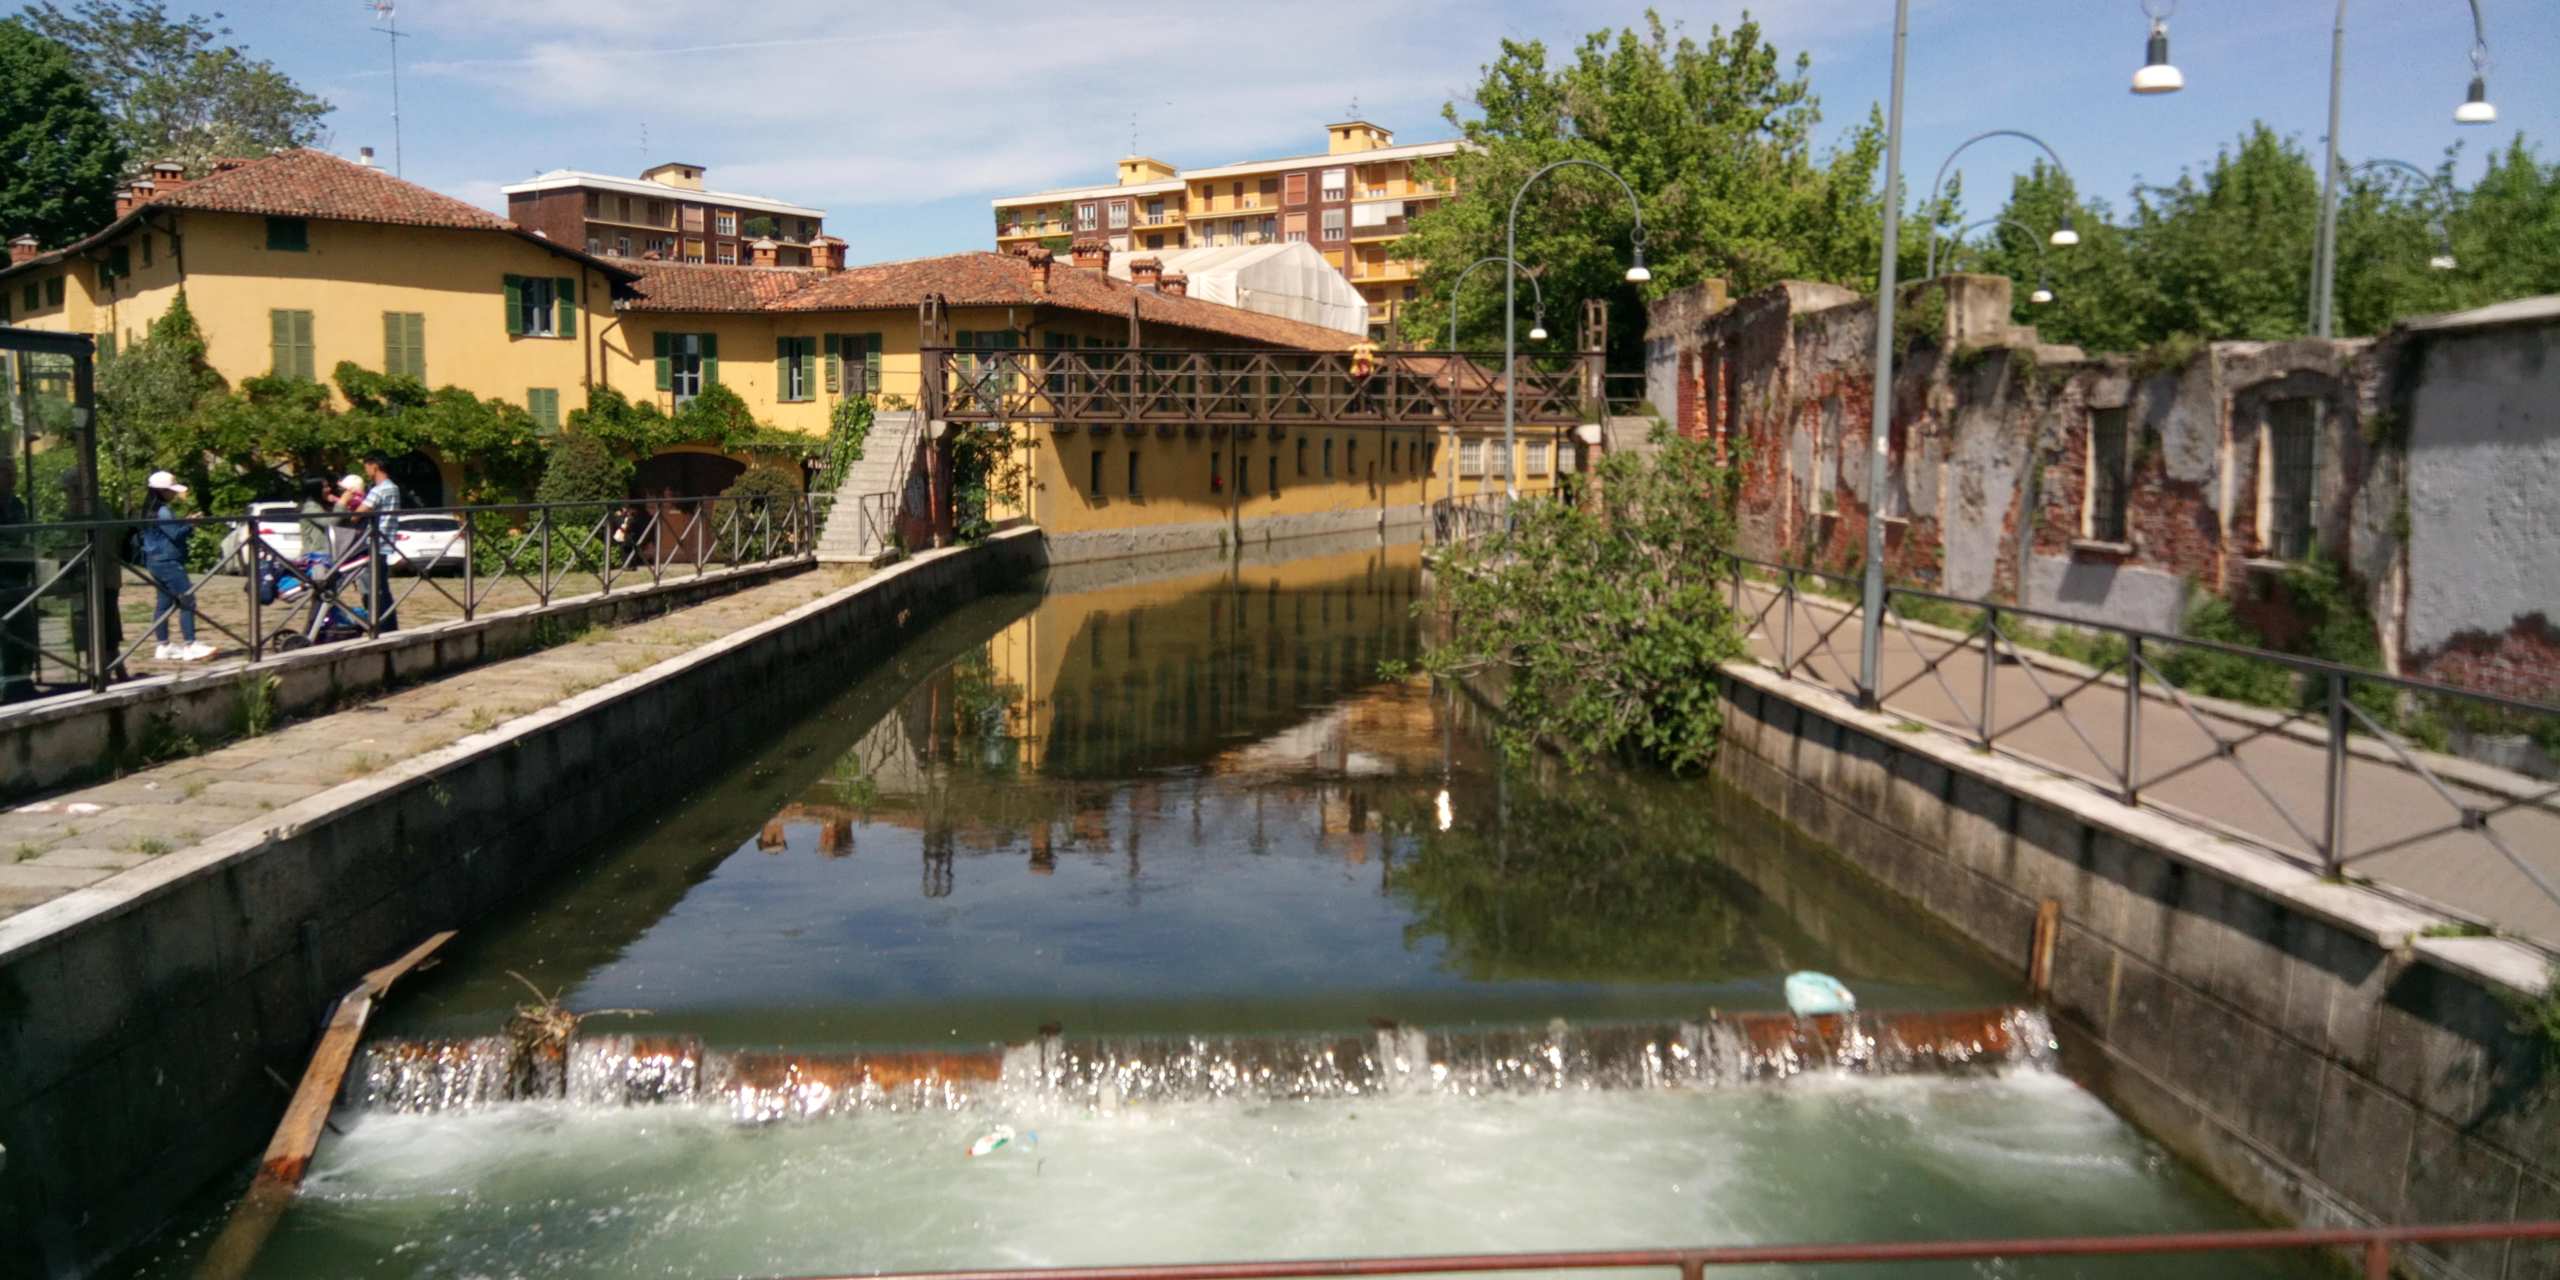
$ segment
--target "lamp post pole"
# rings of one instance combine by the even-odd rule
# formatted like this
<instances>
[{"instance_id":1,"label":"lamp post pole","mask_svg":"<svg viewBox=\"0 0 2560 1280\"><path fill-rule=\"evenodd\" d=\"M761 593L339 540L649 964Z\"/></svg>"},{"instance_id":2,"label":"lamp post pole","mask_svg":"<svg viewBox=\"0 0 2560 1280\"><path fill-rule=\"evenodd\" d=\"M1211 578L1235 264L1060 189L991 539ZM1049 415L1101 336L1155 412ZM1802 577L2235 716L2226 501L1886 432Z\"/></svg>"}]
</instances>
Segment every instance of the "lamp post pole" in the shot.
<instances>
[{"instance_id":1,"label":"lamp post pole","mask_svg":"<svg viewBox=\"0 0 2560 1280\"><path fill-rule=\"evenodd\" d=\"M1632 264L1625 278L1639 284L1651 277L1644 261L1641 205L1631 186L1611 168L1589 159L1569 158L1548 164L1533 173L1516 192L1506 220L1505 278L1504 447L1503 463L1505 480L1506 509L1518 499L1514 453L1516 434L1516 283L1519 273L1516 257L1517 219L1523 197L1538 180L1562 167L1579 166L1592 168L1612 178L1627 196L1634 215Z\"/></svg>"},{"instance_id":2,"label":"lamp post pole","mask_svg":"<svg viewBox=\"0 0 2560 1280\"><path fill-rule=\"evenodd\" d=\"M2038 293L2045 292L2050 284L2042 251L2046 243L2028 227L2014 219L1998 214L1960 226L1949 236L1947 261L1951 271L1957 267L1957 253L1962 249L1964 237L1972 231L1991 226L2003 226L2021 232L2035 246L2039 276ZM1935 259L1936 236L1932 228L1932 263ZM2050 298L2031 296L2030 303L2046 302Z\"/></svg>"},{"instance_id":3,"label":"lamp post pole","mask_svg":"<svg viewBox=\"0 0 2560 1280\"><path fill-rule=\"evenodd\" d=\"M1860 697L1863 704L1874 707L1880 687L1881 619L1884 605L1883 546L1880 497L1885 483L1893 380L1893 348L1900 225L1900 172L1909 0L1896 0L1884 191L1886 199L1876 312L1863 621L1861 630Z\"/></svg>"},{"instance_id":4,"label":"lamp post pole","mask_svg":"<svg viewBox=\"0 0 2560 1280\"><path fill-rule=\"evenodd\" d=\"M2033 134L2013 129L1995 129L1979 133L1959 144L1942 163L1933 180L1928 203L1925 207L1931 226L1930 249L1927 270L1929 277L1934 278L1937 237L1935 233L1936 204L1948 171L1959 156L1973 145L1995 137L2012 137L2032 143L2043 151L2076 195L2076 189L2060 156L2051 146ZM2063 248L2077 244L2079 237L2073 222L2070 205L2066 202L2059 224L2049 237L2049 243Z\"/></svg>"},{"instance_id":5,"label":"lamp post pole","mask_svg":"<svg viewBox=\"0 0 2560 1280\"><path fill-rule=\"evenodd\" d=\"M1448 340L1450 391L1454 399L1456 391L1458 336L1458 300L1466 280L1477 268L1496 262L1504 263L1510 270L1519 270L1518 264L1506 255L1488 255L1471 263L1461 271L1451 290ZM1543 340L1547 335L1543 325L1544 304L1542 286L1535 274L1526 274L1532 284L1537 316L1530 335L1533 341ZM1455 421L1445 429L1450 444L1451 498L1456 496L1457 451L1455 446Z\"/></svg>"}]
</instances>

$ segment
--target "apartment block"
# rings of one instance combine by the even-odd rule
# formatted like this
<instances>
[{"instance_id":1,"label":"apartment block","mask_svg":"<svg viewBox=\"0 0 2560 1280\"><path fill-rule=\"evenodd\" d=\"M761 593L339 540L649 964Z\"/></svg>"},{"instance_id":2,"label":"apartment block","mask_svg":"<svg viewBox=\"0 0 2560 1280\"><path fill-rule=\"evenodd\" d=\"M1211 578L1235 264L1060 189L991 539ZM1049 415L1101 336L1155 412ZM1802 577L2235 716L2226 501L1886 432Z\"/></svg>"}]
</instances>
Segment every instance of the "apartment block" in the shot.
<instances>
[{"instance_id":1,"label":"apartment block","mask_svg":"<svg viewBox=\"0 0 2560 1280\"><path fill-rule=\"evenodd\" d=\"M811 266L824 232L824 211L761 196L708 189L704 165L671 161L649 167L637 180L565 168L547 172L527 181L503 187L509 220L554 240L604 257L704 263Z\"/></svg>"},{"instance_id":2,"label":"apartment block","mask_svg":"<svg viewBox=\"0 0 2560 1280\"><path fill-rule=\"evenodd\" d=\"M1395 251L1416 215L1452 194L1444 163L1463 144L1453 141L1398 145L1388 129L1367 120L1346 120L1329 125L1326 152L1182 170L1152 157L1125 157L1115 183L994 199L997 248L1010 252L1041 243L1060 253L1077 241L1100 240L1123 252L1301 242L1310 244L1357 289L1367 303L1370 334L1382 339L1402 304L1417 297L1419 267Z\"/></svg>"}]
</instances>

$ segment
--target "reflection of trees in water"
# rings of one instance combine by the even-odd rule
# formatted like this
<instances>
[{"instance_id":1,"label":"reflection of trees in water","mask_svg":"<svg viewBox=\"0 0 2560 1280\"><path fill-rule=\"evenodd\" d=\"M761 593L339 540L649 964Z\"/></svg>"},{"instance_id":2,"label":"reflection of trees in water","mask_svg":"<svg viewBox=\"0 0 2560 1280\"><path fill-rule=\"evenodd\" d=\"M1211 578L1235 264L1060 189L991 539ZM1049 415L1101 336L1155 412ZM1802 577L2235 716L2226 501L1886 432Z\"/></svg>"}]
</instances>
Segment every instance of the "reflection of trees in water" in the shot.
<instances>
[{"instance_id":1,"label":"reflection of trees in water","mask_svg":"<svg viewBox=\"0 0 2560 1280\"><path fill-rule=\"evenodd\" d=\"M1453 797L1458 808L1451 831L1437 831L1430 796L1397 795L1383 806L1382 823L1401 838L1387 883L1415 914L1405 933L1409 944L1436 936L1446 942L1451 967L1473 979L1696 981L1783 971L1791 949L1801 961L1810 950L1785 923L1762 912L1759 893L1718 861L1715 817L1696 790L1612 773L1542 778L1514 773L1488 784L1480 774L1458 779L1475 791Z\"/></svg>"}]
</instances>

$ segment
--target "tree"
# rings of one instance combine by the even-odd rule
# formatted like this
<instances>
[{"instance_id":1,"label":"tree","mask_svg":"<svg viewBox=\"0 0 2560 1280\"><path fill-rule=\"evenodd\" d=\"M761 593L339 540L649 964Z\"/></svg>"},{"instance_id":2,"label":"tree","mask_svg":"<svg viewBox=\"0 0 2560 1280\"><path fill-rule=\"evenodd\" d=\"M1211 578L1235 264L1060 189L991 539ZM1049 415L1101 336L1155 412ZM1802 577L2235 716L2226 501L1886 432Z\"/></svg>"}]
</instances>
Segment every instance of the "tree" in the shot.
<instances>
[{"instance_id":1,"label":"tree","mask_svg":"<svg viewBox=\"0 0 2560 1280\"><path fill-rule=\"evenodd\" d=\"M182 289L164 312L150 324L141 340L100 361L97 374L97 419L99 426L100 492L110 511L134 510L141 497L141 480L163 461L162 437L171 425L191 419L206 399L221 390L221 380L205 362L206 346Z\"/></svg>"},{"instance_id":2,"label":"tree","mask_svg":"<svg viewBox=\"0 0 2560 1280\"><path fill-rule=\"evenodd\" d=\"M2137 188L2132 229L2137 263L2156 290L2145 324L2152 335L2186 334L2204 338L2290 338L2307 333L2313 255L2320 198L2317 172L2299 147L2258 121L2234 148L2222 151L2205 175L2184 174L2171 186Z\"/></svg>"},{"instance_id":3,"label":"tree","mask_svg":"<svg viewBox=\"0 0 2560 1280\"><path fill-rule=\"evenodd\" d=\"M15 19L0 20L0 238L33 233L46 247L59 247L95 230L113 217L113 190L127 158L115 128L82 79L71 51Z\"/></svg>"},{"instance_id":4,"label":"tree","mask_svg":"<svg viewBox=\"0 0 2560 1280\"><path fill-rule=\"evenodd\" d=\"M2157 308L2147 278L2135 267L2131 239L2102 202L2082 202L2063 173L2039 161L2029 172L2014 178L2010 198L1976 254L1954 245L1941 245L1940 260L1952 266L2006 275L2014 281L2013 317L2018 323L2035 325L2044 340L2078 345L2091 352L2128 351L2149 344L2159 336L2149 331L2148 318ZM2067 212L2081 238L2077 246L2055 247L2048 240ZM2029 296L2041 282L2054 292L2053 302L2036 305Z\"/></svg>"},{"instance_id":5,"label":"tree","mask_svg":"<svg viewBox=\"0 0 2560 1280\"><path fill-rule=\"evenodd\" d=\"M1425 650L1420 668L1446 680L1494 677L1504 700L1494 737L1515 763L1547 747L1576 769L1612 756L1640 760L1678 771L1705 766L1721 730L1718 666L1744 652L1722 559L1732 545L1736 474L1716 462L1710 445L1664 433L1652 458L1613 451L1596 469L1596 498L1588 503L1537 501L1517 505L1509 528L1452 551L1436 581L1450 624L1448 641Z\"/></svg>"},{"instance_id":6,"label":"tree","mask_svg":"<svg viewBox=\"0 0 2560 1280\"><path fill-rule=\"evenodd\" d=\"M81 0L67 7L52 0L39 0L24 15L34 28L71 49L94 94L116 123L128 154L141 163L173 158L200 172L214 159L310 145L319 140L330 103L302 89L273 64L225 41L232 29L217 24L223 15L172 17L162 0Z\"/></svg>"},{"instance_id":7,"label":"tree","mask_svg":"<svg viewBox=\"0 0 2560 1280\"><path fill-rule=\"evenodd\" d=\"M1463 120L1454 103L1443 112L1470 145L1447 162L1459 196L1417 217L1409 251L1423 263L1423 302L1404 308L1403 341L1422 347L1444 342L1450 287L1469 262L1503 252L1505 223L1515 191L1540 166L1570 157L1597 161L1625 177L1642 206L1652 284L1642 291L1623 282L1632 247L1632 222L1624 194L1603 175L1575 167L1545 178L1523 207L1518 258L1541 275L1551 307L1573 310L1585 298L1609 298L1612 362L1627 368L1640 361L1644 298L1721 275L1745 291L1788 277L1873 282L1882 218L1872 175L1882 151L1882 124L1873 115L1828 156L1816 158L1810 141L1820 113L1806 77L1810 60L1799 54L1788 69L1748 16L1729 31L1713 27L1705 44L1671 33L1658 15L1648 14L1646 29L1593 32L1564 65L1550 69L1543 42L1504 41L1473 96L1479 117ZM1480 285L1459 302L1460 329L1478 343L1501 328L1500 291ZM1550 328L1566 333L1579 312L1549 316Z\"/></svg>"}]
</instances>

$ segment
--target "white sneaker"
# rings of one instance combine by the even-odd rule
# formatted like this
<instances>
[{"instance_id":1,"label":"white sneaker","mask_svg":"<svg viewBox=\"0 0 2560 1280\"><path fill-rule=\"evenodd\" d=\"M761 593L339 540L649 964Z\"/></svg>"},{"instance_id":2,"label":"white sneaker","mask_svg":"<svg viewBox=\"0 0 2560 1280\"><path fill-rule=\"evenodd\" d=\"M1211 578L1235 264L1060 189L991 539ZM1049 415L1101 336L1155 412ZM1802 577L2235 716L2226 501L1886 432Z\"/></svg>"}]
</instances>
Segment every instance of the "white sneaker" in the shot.
<instances>
[{"instance_id":1,"label":"white sneaker","mask_svg":"<svg viewBox=\"0 0 2560 1280\"><path fill-rule=\"evenodd\" d=\"M175 659L180 651L180 646L168 643L160 643L155 646L153 653L154 660L166 661Z\"/></svg>"},{"instance_id":2,"label":"white sneaker","mask_svg":"<svg viewBox=\"0 0 2560 1280\"><path fill-rule=\"evenodd\" d=\"M217 651L213 646L202 642L190 642L177 650L174 656L181 662L195 662L207 659L215 655Z\"/></svg>"}]
</instances>

